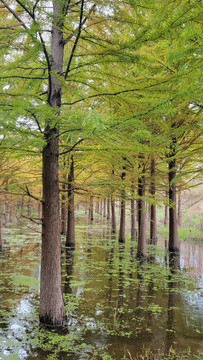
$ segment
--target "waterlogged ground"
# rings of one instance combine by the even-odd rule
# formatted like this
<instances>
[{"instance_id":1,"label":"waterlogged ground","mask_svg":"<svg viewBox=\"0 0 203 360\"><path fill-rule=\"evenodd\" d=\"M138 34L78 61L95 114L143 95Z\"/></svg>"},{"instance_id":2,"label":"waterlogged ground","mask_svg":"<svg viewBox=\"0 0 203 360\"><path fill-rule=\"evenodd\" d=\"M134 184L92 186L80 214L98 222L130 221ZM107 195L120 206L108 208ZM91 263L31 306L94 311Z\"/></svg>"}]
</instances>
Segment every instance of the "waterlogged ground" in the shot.
<instances>
[{"instance_id":1,"label":"waterlogged ground","mask_svg":"<svg viewBox=\"0 0 203 360\"><path fill-rule=\"evenodd\" d=\"M112 238L107 222L98 216L92 225L87 225L86 217L80 215L77 219L77 245L75 251L62 248L62 269L63 287L67 325L62 332L46 331L38 327L40 255L40 234L30 233L30 229L4 229L4 248L0 255L0 265L1 269L0 282L1 303L0 310L0 359L11 360L78 359L101 359L106 360L137 359L142 355L144 359L154 359L155 354L159 354L158 359L166 359L169 353L174 360L180 355L185 359L203 359L203 242L183 242L181 246L181 256L170 260L164 248L164 241L160 241L157 247L148 246L148 261L142 264L136 261L136 241L127 240L125 246L118 245L117 239ZM190 355L182 356L190 350Z\"/></svg>"}]
</instances>

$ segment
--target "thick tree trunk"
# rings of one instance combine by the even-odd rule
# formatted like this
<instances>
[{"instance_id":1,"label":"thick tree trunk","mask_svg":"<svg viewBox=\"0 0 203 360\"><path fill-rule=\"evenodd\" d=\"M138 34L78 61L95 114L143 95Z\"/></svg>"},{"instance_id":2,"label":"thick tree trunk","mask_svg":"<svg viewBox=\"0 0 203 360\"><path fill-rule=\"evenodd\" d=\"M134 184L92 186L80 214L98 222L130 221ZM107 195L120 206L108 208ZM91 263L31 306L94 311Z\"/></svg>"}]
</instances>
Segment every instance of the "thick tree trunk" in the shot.
<instances>
[{"instance_id":1,"label":"thick tree trunk","mask_svg":"<svg viewBox=\"0 0 203 360\"><path fill-rule=\"evenodd\" d=\"M62 188L61 201L61 233L62 235L66 235L66 212L67 212L65 203L66 203L65 189L66 190L65 184L62 184Z\"/></svg>"},{"instance_id":2,"label":"thick tree trunk","mask_svg":"<svg viewBox=\"0 0 203 360\"><path fill-rule=\"evenodd\" d=\"M125 215L126 210L125 201L126 201L125 196L125 189L123 184L123 188L121 192L121 196L120 211L120 221L119 238L119 242L123 243L124 241L125 243L125 223L126 213ZM125 170L125 166L123 166L123 171L121 175L121 178L124 183L125 180L126 173Z\"/></svg>"},{"instance_id":3,"label":"thick tree trunk","mask_svg":"<svg viewBox=\"0 0 203 360\"><path fill-rule=\"evenodd\" d=\"M151 205L150 218L150 244L155 244L157 239L157 228L156 209L156 205L154 204ZM155 162L154 158L152 158L151 163L151 180L150 193L154 202L155 199Z\"/></svg>"},{"instance_id":4,"label":"thick tree trunk","mask_svg":"<svg viewBox=\"0 0 203 360\"><path fill-rule=\"evenodd\" d=\"M60 229L59 204L59 193L58 170L58 138L56 128L49 131L47 138L47 144L43 150L43 205L42 209L43 213L42 236L41 276L40 287L40 322L48 326L55 326L63 324L64 316L63 300L61 286L61 252Z\"/></svg>"},{"instance_id":5,"label":"thick tree trunk","mask_svg":"<svg viewBox=\"0 0 203 360\"><path fill-rule=\"evenodd\" d=\"M74 199L74 185L73 187L74 179L74 160L72 155L71 160L70 170L68 176L68 206L67 225L66 242L66 246L73 248L75 247L75 218Z\"/></svg>"},{"instance_id":6,"label":"thick tree trunk","mask_svg":"<svg viewBox=\"0 0 203 360\"><path fill-rule=\"evenodd\" d=\"M111 219L110 218L110 199L108 196L107 201L107 220Z\"/></svg>"},{"instance_id":7,"label":"thick tree trunk","mask_svg":"<svg viewBox=\"0 0 203 360\"><path fill-rule=\"evenodd\" d=\"M145 168L143 168L142 175L138 180L138 193L139 197L138 210L138 243L137 254L137 258L145 259L146 257L146 206L145 201L143 198L145 195L145 178L144 171L145 173Z\"/></svg>"},{"instance_id":8,"label":"thick tree trunk","mask_svg":"<svg viewBox=\"0 0 203 360\"><path fill-rule=\"evenodd\" d=\"M134 190L134 185L132 185L131 188L131 238L133 241L136 237L136 211L135 207Z\"/></svg>"},{"instance_id":9,"label":"thick tree trunk","mask_svg":"<svg viewBox=\"0 0 203 360\"><path fill-rule=\"evenodd\" d=\"M170 154L169 163L169 205L170 203L169 212L169 251L174 252L178 252L179 250L178 235L177 227L176 206L176 184L174 180L176 175L176 169L175 150L176 144L174 138L173 140L170 149L171 150Z\"/></svg>"},{"instance_id":10,"label":"thick tree trunk","mask_svg":"<svg viewBox=\"0 0 203 360\"><path fill-rule=\"evenodd\" d=\"M111 197L111 231L114 235L116 232L116 221L115 206L115 200L113 194Z\"/></svg>"},{"instance_id":11,"label":"thick tree trunk","mask_svg":"<svg viewBox=\"0 0 203 360\"><path fill-rule=\"evenodd\" d=\"M59 134L57 119L59 115L59 110L61 103L61 84L58 78L63 73L63 57L64 49L62 31L61 17L59 5L56 1L53 1L53 20L52 33L51 54L52 60L51 67L52 73L49 79L48 102L50 106L56 109L56 122L54 126L53 121L47 120L44 133L46 144L43 149L43 168L42 172L43 186L43 201L42 214L43 218L42 229L42 244L41 267L40 294L40 312L39 314L40 322L46 326L61 326L64 321L64 309L61 285L61 250L60 227L59 200L58 158L58 132ZM53 75L57 72L57 76Z\"/></svg>"}]
</instances>

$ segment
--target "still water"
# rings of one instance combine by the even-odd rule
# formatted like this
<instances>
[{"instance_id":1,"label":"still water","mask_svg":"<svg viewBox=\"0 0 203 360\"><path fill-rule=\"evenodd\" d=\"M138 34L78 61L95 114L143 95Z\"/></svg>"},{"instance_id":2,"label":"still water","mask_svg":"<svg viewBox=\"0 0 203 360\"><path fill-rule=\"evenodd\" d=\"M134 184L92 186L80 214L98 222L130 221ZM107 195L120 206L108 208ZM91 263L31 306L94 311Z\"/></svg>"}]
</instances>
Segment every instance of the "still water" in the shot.
<instances>
[{"instance_id":1,"label":"still water","mask_svg":"<svg viewBox=\"0 0 203 360\"><path fill-rule=\"evenodd\" d=\"M86 218L80 214L77 218L76 238L77 244L75 251L66 249L62 245L62 270L63 288L67 325L63 332L59 333L45 331L38 326L39 288L40 258L40 234L20 229L4 229L4 248L0 255L1 274L0 279L1 298L0 315L0 359L20 360L71 359L102 359L106 360L135 359L150 350L152 354L163 353L167 354L174 351L178 354L182 354L190 348L191 354L203 353L203 242L182 242L181 247L180 258L170 259L164 249L165 243L160 239L157 246L148 246L148 260L144 263L136 262L136 241L127 240L125 246L118 244L117 239L111 236L109 225L102 219L96 218L93 224L88 225Z\"/></svg>"}]
</instances>

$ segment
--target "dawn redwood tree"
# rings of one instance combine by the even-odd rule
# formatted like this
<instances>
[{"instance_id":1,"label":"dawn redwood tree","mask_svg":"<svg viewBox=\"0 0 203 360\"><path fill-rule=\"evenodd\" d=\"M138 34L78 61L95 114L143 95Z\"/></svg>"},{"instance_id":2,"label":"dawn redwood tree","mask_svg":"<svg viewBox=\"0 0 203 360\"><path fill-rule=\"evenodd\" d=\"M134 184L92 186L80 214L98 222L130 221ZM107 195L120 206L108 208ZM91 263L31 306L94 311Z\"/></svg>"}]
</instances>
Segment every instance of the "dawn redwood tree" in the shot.
<instances>
[{"instance_id":1,"label":"dawn redwood tree","mask_svg":"<svg viewBox=\"0 0 203 360\"><path fill-rule=\"evenodd\" d=\"M72 154L71 159L70 170L68 176L68 207L67 222L66 241L66 246L73 248L75 247L75 217L74 198L74 159Z\"/></svg>"},{"instance_id":2,"label":"dawn redwood tree","mask_svg":"<svg viewBox=\"0 0 203 360\"><path fill-rule=\"evenodd\" d=\"M136 237L136 215L135 198L135 189L134 182L131 186L131 202L130 200L131 206L131 238L133 241Z\"/></svg>"},{"instance_id":3,"label":"dawn redwood tree","mask_svg":"<svg viewBox=\"0 0 203 360\"><path fill-rule=\"evenodd\" d=\"M155 191L156 193L155 184L155 161L154 156L152 156L151 163L151 178L150 191L150 195L151 193L153 203L151 204L150 209L150 243L152 244L156 242L157 238L157 228L156 209L156 204L154 203L155 199Z\"/></svg>"},{"instance_id":4,"label":"dawn redwood tree","mask_svg":"<svg viewBox=\"0 0 203 360\"><path fill-rule=\"evenodd\" d=\"M119 237L119 242L123 243L124 241L125 243L125 232L126 214L126 201L125 186L126 168L126 167L124 164L121 175L122 185L121 193L120 208L120 220ZM126 161L125 157L123 160Z\"/></svg>"},{"instance_id":5,"label":"dawn redwood tree","mask_svg":"<svg viewBox=\"0 0 203 360\"><path fill-rule=\"evenodd\" d=\"M33 117L43 138L42 161L42 179L43 185L42 208L42 245L41 268L40 293L40 310L39 317L41 323L47 326L61 326L64 321L64 310L61 285L61 250L60 227L59 200L59 185L58 170L60 114L62 91L62 79L67 78L70 66L76 46L80 36L82 25L84 2L85 1L81 0L78 32L68 61L64 65L64 47L67 42L64 37L64 25L70 4L70 0L54 1L50 2L51 11L45 21L44 16L44 9L37 3L16 1L17 8L10 8L3 0L4 7L8 10L23 29L21 33L18 29L18 36L21 35L21 44L17 37L13 41L15 50L15 41L18 41L18 46L22 48L21 52L19 56L22 62L23 56L27 66L20 67L17 59L17 66L20 70L19 79L25 79L27 80L19 80L26 83L28 96L33 97L35 104L28 101L22 97L22 101L17 110L22 112L22 116L28 116ZM41 101L39 113L36 116L39 98L37 95L42 87L42 80L47 80L48 90L44 92L47 96L47 106ZM42 23L47 20L46 26L49 26L50 20L51 16L51 30L44 29ZM18 10L24 15L22 20L18 14ZM40 118L44 118L44 123L40 125ZM19 76L15 74L10 77L13 79ZM43 33L45 30L49 35L45 37ZM29 83L29 79L34 82L35 86ZM19 113L14 115L18 121ZM64 74L63 70L63 66L67 66ZM45 64L44 69L39 63ZM44 76L38 74L41 70ZM32 59L32 64L29 63L29 59ZM37 72L37 77L32 74ZM8 85L12 91L12 85ZM49 53L49 47L51 43L51 48ZM30 53L26 54L26 51L30 51ZM43 62L41 59L43 52ZM28 70L28 75L24 73ZM46 112L42 113L46 107ZM30 47L26 46L31 43Z\"/></svg>"},{"instance_id":6,"label":"dawn redwood tree","mask_svg":"<svg viewBox=\"0 0 203 360\"><path fill-rule=\"evenodd\" d=\"M54 124L47 119L44 134L46 144L43 149L43 169L42 173L43 185L43 195L42 216L43 220L42 227L42 252L41 267L40 290L40 322L46 325L62 325L64 320L64 310L61 285L61 251L59 201L58 157L59 152L58 147L58 142L59 126L57 120L61 103L61 93L62 91L60 78L63 72L64 47L63 34L64 18L67 12L69 3L68 1L63 1L62 8L60 3L53 1L53 18L51 38L51 64L47 57L49 69L47 102L50 106L56 108L56 120Z\"/></svg>"},{"instance_id":7,"label":"dawn redwood tree","mask_svg":"<svg viewBox=\"0 0 203 360\"><path fill-rule=\"evenodd\" d=\"M169 157L168 161L169 177L169 206L170 204L169 211L169 251L174 252L178 252L179 250L178 237L178 229L177 231L178 226L177 222L176 205L176 183L175 179L176 175L176 139L174 136L171 140Z\"/></svg>"},{"instance_id":8,"label":"dawn redwood tree","mask_svg":"<svg viewBox=\"0 0 203 360\"><path fill-rule=\"evenodd\" d=\"M147 254L146 251L146 202L144 198L145 197L146 185L145 170L145 166L143 156L142 154L139 158L143 160L140 160L139 169L143 168L142 169L138 179L138 197L139 195L138 204L138 241L137 254L137 258L144 259L145 259Z\"/></svg>"},{"instance_id":9,"label":"dawn redwood tree","mask_svg":"<svg viewBox=\"0 0 203 360\"><path fill-rule=\"evenodd\" d=\"M93 221L94 219L93 204L93 197L94 196L90 195L89 202L89 216L88 214L89 218L89 221Z\"/></svg>"}]
</instances>

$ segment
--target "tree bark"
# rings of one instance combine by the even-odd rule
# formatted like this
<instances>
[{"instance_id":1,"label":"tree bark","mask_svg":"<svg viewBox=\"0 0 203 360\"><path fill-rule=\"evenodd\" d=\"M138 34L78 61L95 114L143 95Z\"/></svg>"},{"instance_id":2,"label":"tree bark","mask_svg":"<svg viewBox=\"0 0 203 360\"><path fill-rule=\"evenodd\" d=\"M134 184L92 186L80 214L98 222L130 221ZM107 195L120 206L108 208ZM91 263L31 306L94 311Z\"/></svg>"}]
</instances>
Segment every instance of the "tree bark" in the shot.
<instances>
[{"instance_id":1,"label":"tree bark","mask_svg":"<svg viewBox=\"0 0 203 360\"><path fill-rule=\"evenodd\" d=\"M123 243L124 241L125 243L125 223L126 213L125 215L126 210L125 201L126 201L125 196L125 190L124 185L123 183L123 188L121 192L120 212L120 220L119 237L119 242ZM121 178L123 182L125 181L126 171L125 172L126 167L124 165L123 167L123 171L121 175Z\"/></svg>"},{"instance_id":2,"label":"tree bark","mask_svg":"<svg viewBox=\"0 0 203 360\"><path fill-rule=\"evenodd\" d=\"M101 199L100 202L100 207L99 214L102 215L103 205L103 203Z\"/></svg>"},{"instance_id":3,"label":"tree bark","mask_svg":"<svg viewBox=\"0 0 203 360\"><path fill-rule=\"evenodd\" d=\"M95 211L98 215L99 213L99 201L97 201L95 207Z\"/></svg>"},{"instance_id":4,"label":"tree bark","mask_svg":"<svg viewBox=\"0 0 203 360\"><path fill-rule=\"evenodd\" d=\"M110 199L108 196L107 201L107 220L111 219L110 218Z\"/></svg>"},{"instance_id":5,"label":"tree bark","mask_svg":"<svg viewBox=\"0 0 203 360\"><path fill-rule=\"evenodd\" d=\"M168 207L169 206L165 205L165 210L164 223L165 227L168 223L168 214L169 210L168 212Z\"/></svg>"},{"instance_id":6,"label":"tree bark","mask_svg":"<svg viewBox=\"0 0 203 360\"><path fill-rule=\"evenodd\" d=\"M106 217L106 197L103 201L104 206L103 213L103 217Z\"/></svg>"},{"instance_id":7,"label":"tree bark","mask_svg":"<svg viewBox=\"0 0 203 360\"><path fill-rule=\"evenodd\" d=\"M146 257L146 208L145 201L143 198L145 195L145 174L144 176L145 171L145 167L143 165L142 175L138 180L138 193L139 197L138 208L138 243L137 254L137 258L145 259Z\"/></svg>"},{"instance_id":8,"label":"tree bark","mask_svg":"<svg viewBox=\"0 0 203 360\"><path fill-rule=\"evenodd\" d=\"M179 250L178 236L177 227L176 206L176 184L174 180L176 175L176 161L175 157L176 149L176 140L172 138L172 142L170 147L169 166L169 205L170 203L169 212L169 251L174 252L178 252Z\"/></svg>"},{"instance_id":9,"label":"tree bark","mask_svg":"<svg viewBox=\"0 0 203 360\"><path fill-rule=\"evenodd\" d=\"M65 184L63 182L62 186L61 203L61 233L62 235L66 235L66 208L65 204L66 200L65 192L66 188Z\"/></svg>"},{"instance_id":10,"label":"tree bark","mask_svg":"<svg viewBox=\"0 0 203 360\"><path fill-rule=\"evenodd\" d=\"M93 221L94 220L93 207L93 197L91 194L89 201L90 201L89 204L89 221Z\"/></svg>"},{"instance_id":11,"label":"tree bark","mask_svg":"<svg viewBox=\"0 0 203 360\"><path fill-rule=\"evenodd\" d=\"M68 176L68 206L67 225L66 242L66 246L73 248L75 247L75 218L74 199L74 184L73 186L74 180L74 160L72 155L71 157L71 161L70 170Z\"/></svg>"},{"instance_id":12,"label":"tree bark","mask_svg":"<svg viewBox=\"0 0 203 360\"><path fill-rule=\"evenodd\" d=\"M157 239L157 228L156 209L156 205L154 204L151 205L150 218L150 244L155 244ZM156 189L155 188L155 161L154 156L151 161L151 180L150 193L152 197L153 202L154 201Z\"/></svg>"},{"instance_id":13,"label":"tree bark","mask_svg":"<svg viewBox=\"0 0 203 360\"><path fill-rule=\"evenodd\" d=\"M115 200L113 195L111 195L111 231L114 235L116 232L116 221L115 206Z\"/></svg>"},{"instance_id":14,"label":"tree bark","mask_svg":"<svg viewBox=\"0 0 203 360\"><path fill-rule=\"evenodd\" d=\"M39 314L40 322L46 326L62 326L64 319L64 309L61 284L61 250L60 227L59 200L58 158L58 135L59 133L57 117L59 116L59 111L61 104L61 84L58 78L62 75L63 69L63 62L64 50L60 7L57 1L53 1L53 20L52 31L51 54L52 59L51 66L51 73L49 78L48 103L51 107L56 108L56 121L54 125L52 121L47 120L44 132L46 144L43 149L43 167L42 171L43 191L43 198L42 215L43 219L42 226L42 244L41 267L40 296L40 312Z\"/></svg>"},{"instance_id":15,"label":"tree bark","mask_svg":"<svg viewBox=\"0 0 203 360\"><path fill-rule=\"evenodd\" d=\"M135 240L136 236L136 211L135 206L134 191L135 193L134 189L134 185L132 185L131 188L131 239L134 240Z\"/></svg>"}]
</instances>

